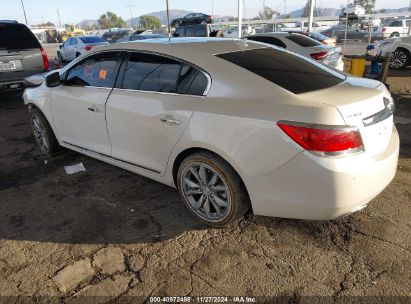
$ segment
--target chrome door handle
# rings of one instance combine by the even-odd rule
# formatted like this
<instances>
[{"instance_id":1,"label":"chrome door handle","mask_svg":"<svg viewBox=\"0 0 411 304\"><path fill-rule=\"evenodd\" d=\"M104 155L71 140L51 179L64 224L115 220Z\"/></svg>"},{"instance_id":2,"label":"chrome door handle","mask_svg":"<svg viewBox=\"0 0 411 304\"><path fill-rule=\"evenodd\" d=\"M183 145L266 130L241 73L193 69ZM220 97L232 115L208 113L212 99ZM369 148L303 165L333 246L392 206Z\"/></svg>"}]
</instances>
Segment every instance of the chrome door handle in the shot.
<instances>
[{"instance_id":1,"label":"chrome door handle","mask_svg":"<svg viewBox=\"0 0 411 304\"><path fill-rule=\"evenodd\" d=\"M177 120L173 118L163 117L165 118L161 118L160 121L168 125L178 125L182 122L179 120Z\"/></svg>"},{"instance_id":2,"label":"chrome door handle","mask_svg":"<svg viewBox=\"0 0 411 304\"><path fill-rule=\"evenodd\" d=\"M100 112L100 110L98 108L94 107L88 107L88 110L96 113Z\"/></svg>"}]
</instances>

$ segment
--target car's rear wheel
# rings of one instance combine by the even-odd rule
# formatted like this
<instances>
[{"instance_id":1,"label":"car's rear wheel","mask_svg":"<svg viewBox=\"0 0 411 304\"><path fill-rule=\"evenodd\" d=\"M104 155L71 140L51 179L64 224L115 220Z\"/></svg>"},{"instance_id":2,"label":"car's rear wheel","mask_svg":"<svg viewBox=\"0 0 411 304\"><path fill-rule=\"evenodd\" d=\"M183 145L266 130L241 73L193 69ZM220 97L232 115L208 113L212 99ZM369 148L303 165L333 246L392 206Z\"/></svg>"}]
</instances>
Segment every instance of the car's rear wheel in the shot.
<instances>
[{"instance_id":1,"label":"car's rear wheel","mask_svg":"<svg viewBox=\"0 0 411 304\"><path fill-rule=\"evenodd\" d=\"M34 137L37 144L41 151L45 154L50 155L57 151L59 147L59 145L53 131L44 115L37 108L33 108L31 115L31 124Z\"/></svg>"},{"instance_id":2,"label":"car's rear wheel","mask_svg":"<svg viewBox=\"0 0 411 304\"><path fill-rule=\"evenodd\" d=\"M200 152L191 155L182 162L178 170L177 179L177 184L180 194L185 205L191 214L197 219L208 225L218 227L224 226L242 217L250 209L250 201L244 185L240 177L231 166L220 157L214 154L207 152Z\"/></svg>"},{"instance_id":3,"label":"car's rear wheel","mask_svg":"<svg viewBox=\"0 0 411 304\"><path fill-rule=\"evenodd\" d=\"M391 34L390 37L390 38L394 37L398 37L401 35L397 32L395 32Z\"/></svg>"},{"instance_id":4,"label":"car's rear wheel","mask_svg":"<svg viewBox=\"0 0 411 304\"><path fill-rule=\"evenodd\" d=\"M397 48L391 55L389 67L393 69L400 69L404 68L410 63L411 57L410 52L407 50L403 48Z\"/></svg>"}]
</instances>

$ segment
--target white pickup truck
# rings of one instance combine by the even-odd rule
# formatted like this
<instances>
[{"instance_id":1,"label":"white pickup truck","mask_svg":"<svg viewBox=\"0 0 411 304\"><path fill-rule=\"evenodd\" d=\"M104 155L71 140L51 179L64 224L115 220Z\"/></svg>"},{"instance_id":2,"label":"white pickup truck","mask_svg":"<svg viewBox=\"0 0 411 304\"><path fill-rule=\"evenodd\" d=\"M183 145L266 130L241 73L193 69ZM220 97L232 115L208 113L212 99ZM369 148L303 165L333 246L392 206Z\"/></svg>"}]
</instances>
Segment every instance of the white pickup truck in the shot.
<instances>
[{"instance_id":1,"label":"white pickup truck","mask_svg":"<svg viewBox=\"0 0 411 304\"><path fill-rule=\"evenodd\" d=\"M304 30L308 30L308 21L303 21L305 22L297 22L296 21L295 26L289 27L288 26L280 30L288 32L286 31ZM326 30L330 28L330 26L320 25L316 22L313 22L312 25L312 31L316 32L320 32Z\"/></svg>"},{"instance_id":2,"label":"white pickup truck","mask_svg":"<svg viewBox=\"0 0 411 304\"><path fill-rule=\"evenodd\" d=\"M411 25L411 19L402 19L404 20L399 20L393 21L388 24L388 26L380 26L377 30L378 36L381 36L381 38L385 38L396 37L406 36L408 33L409 28Z\"/></svg>"}]
</instances>

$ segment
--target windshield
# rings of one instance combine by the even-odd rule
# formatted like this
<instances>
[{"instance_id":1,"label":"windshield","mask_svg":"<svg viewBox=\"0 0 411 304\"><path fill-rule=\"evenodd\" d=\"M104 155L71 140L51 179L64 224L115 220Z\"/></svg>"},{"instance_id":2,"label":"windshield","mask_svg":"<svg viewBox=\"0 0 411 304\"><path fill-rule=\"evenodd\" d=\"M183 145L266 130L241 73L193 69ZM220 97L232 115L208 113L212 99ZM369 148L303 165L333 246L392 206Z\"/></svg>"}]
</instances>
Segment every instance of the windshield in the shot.
<instances>
[{"instance_id":1,"label":"windshield","mask_svg":"<svg viewBox=\"0 0 411 304\"><path fill-rule=\"evenodd\" d=\"M84 43L95 43L106 42L105 40L99 37L93 36L89 36L91 37L84 37L78 38Z\"/></svg>"},{"instance_id":2,"label":"windshield","mask_svg":"<svg viewBox=\"0 0 411 304\"><path fill-rule=\"evenodd\" d=\"M344 81L346 77L338 72L301 56L296 55L292 53L275 48L261 48L257 49L220 54L216 56L241 67L295 94L305 93L330 87L337 85Z\"/></svg>"}]
</instances>

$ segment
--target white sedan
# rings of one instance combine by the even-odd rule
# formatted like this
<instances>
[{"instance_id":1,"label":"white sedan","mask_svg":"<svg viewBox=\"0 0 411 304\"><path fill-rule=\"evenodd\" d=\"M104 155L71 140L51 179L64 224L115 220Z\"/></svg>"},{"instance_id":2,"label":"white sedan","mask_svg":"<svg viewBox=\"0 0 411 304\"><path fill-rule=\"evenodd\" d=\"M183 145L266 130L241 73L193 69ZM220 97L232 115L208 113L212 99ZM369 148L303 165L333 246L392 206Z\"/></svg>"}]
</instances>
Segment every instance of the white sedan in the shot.
<instances>
[{"instance_id":1,"label":"white sedan","mask_svg":"<svg viewBox=\"0 0 411 304\"><path fill-rule=\"evenodd\" d=\"M106 45L110 43L100 37L94 36L78 36L76 37L72 37L68 39L62 44L61 44L57 50L57 55L59 62L64 63L64 62L73 60L78 57L88 52L94 47L101 45Z\"/></svg>"},{"instance_id":2,"label":"white sedan","mask_svg":"<svg viewBox=\"0 0 411 304\"><path fill-rule=\"evenodd\" d=\"M399 138L393 122L393 100L384 85L377 81L348 77L313 61L281 49L245 40L207 39L176 39L170 43L166 40L125 43L100 47L79 58L61 70L50 73L39 87L26 89L23 99L31 111L31 122L36 142L44 153L51 154L62 146L177 188L186 207L197 219L209 225L222 226L242 217L250 209L258 215L306 219L332 219L362 209L392 181L396 171L399 148Z\"/></svg>"},{"instance_id":3,"label":"white sedan","mask_svg":"<svg viewBox=\"0 0 411 304\"><path fill-rule=\"evenodd\" d=\"M395 69L402 69L410 65L411 65L411 36L407 36L403 37L389 38L381 41L376 44L377 51L379 51L383 57L388 53L391 52L390 64L390 68Z\"/></svg>"}]
</instances>

